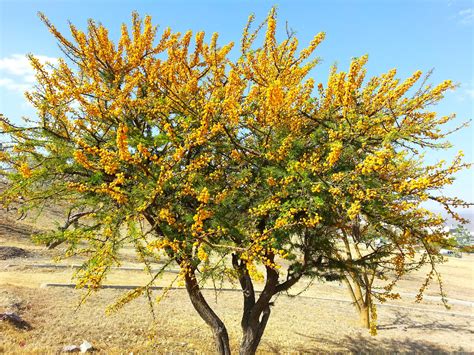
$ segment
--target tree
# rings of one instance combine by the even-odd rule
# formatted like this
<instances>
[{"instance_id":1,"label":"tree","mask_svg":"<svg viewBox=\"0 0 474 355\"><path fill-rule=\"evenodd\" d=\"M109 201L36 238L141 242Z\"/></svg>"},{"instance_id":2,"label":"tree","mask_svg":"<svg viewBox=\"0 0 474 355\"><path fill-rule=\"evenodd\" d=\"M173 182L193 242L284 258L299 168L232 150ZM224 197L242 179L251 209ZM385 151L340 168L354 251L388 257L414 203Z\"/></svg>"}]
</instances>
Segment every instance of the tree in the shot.
<instances>
[{"instance_id":1,"label":"tree","mask_svg":"<svg viewBox=\"0 0 474 355\"><path fill-rule=\"evenodd\" d=\"M461 224L458 224L452 233L452 234L456 240L457 246L461 247L470 246L471 244L471 235L468 229Z\"/></svg>"},{"instance_id":2,"label":"tree","mask_svg":"<svg viewBox=\"0 0 474 355\"><path fill-rule=\"evenodd\" d=\"M472 252L473 248L472 241L471 243L472 237L471 232L464 226L462 224L458 224L455 229L450 231L451 233L453 243L455 247L457 247L460 252L465 252L469 253Z\"/></svg>"},{"instance_id":3,"label":"tree","mask_svg":"<svg viewBox=\"0 0 474 355\"><path fill-rule=\"evenodd\" d=\"M43 65L31 55L30 60L37 73L38 87L26 95L38 111L38 120L24 126L14 125L2 116L3 130L14 143L14 150L2 153L1 160L14 170L6 173L11 185L1 198L6 205L22 194L25 209L41 208L46 203L60 203L70 207L65 225L41 238L51 245L67 242L66 256L81 254L87 259L77 275L78 286L87 286L90 292L98 288L112 266L120 263L118 252L125 244L132 244L150 275L150 283L125 295L113 309L143 294L151 299L150 287L170 263L176 262L193 306L213 332L219 354L231 353L226 327L201 294L201 283L208 278L230 277L239 280L243 293L241 354L255 354L268 321L274 296L291 288L304 277L347 278L364 279L368 272L382 265L395 271L392 284L408 270L429 263L433 267L422 290L436 272L435 265L441 259L432 244L441 242L445 236L438 228L444 221L419 205L429 198L439 202L460 220L452 208L466 203L433 193L453 180L453 173L468 166L458 157L449 165L426 166L416 157L417 149L447 147L440 127L453 117L441 117L425 109L440 100L453 85L449 80L433 88L425 83L410 96L406 95L420 77L419 72L400 84L393 70L364 84L366 56L354 59L347 73L332 69L326 87L307 77L318 61L310 57L325 35L317 34L307 48L297 52L299 42L290 30L282 43L276 40L276 11L272 10L263 24L253 31L251 16L241 39L241 56L234 61L228 57L233 45L217 46L217 33L206 44L204 32L197 32L193 49L190 30L182 35L166 28L158 41L150 18L134 14L131 35L124 24L118 44L114 44L103 26L90 21L87 34L70 25L72 39L65 38L44 15L40 15L67 57L56 66ZM373 248L363 255L358 245L371 243L378 234L387 237L391 248ZM151 272L151 263L165 256L168 264L158 273ZM344 247L351 237L359 253L352 257ZM264 279L264 289L258 294L253 282ZM262 45L257 46L259 32L267 25ZM414 261L416 247L424 250L422 257Z\"/></svg>"}]
</instances>

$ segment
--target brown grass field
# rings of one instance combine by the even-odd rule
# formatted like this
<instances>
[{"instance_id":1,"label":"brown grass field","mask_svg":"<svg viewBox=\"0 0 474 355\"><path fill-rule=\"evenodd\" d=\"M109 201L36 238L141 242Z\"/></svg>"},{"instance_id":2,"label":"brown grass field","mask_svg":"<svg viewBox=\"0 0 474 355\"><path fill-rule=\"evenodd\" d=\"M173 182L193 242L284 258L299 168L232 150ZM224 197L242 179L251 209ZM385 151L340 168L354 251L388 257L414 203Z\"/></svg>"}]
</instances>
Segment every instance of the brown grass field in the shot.
<instances>
[{"instance_id":1,"label":"brown grass field","mask_svg":"<svg viewBox=\"0 0 474 355\"><path fill-rule=\"evenodd\" d=\"M184 290L173 290L157 306L154 320L144 297L130 303L117 313L106 315L105 308L123 294L123 290L105 289L93 294L82 307L77 307L83 291L71 288L41 287L46 283L69 283L74 270L69 267L37 267L46 264L54 264L51 260L59 251L48 251L30 241L29 236L34 229L51 227L58 215L53 211L38 220L17 221L14 214L0 211L0 247L13 246L22 248L29 252L29 256L14 258L0 254L0 313L14 311L32 326L30 330L18 329L6 322L0 322L0 353L60 353L63 346L88 340L99 353L213 353L214 349L211 332L195 312ZM445 309L438 296L436 285L430 286L422 303L414 303L415 295L423 280L427 270L421 270L401 281L397 290L403 298L378 306L378 335L374 337L359 327L356 313L343 286L337 282L314 282L301 296L293 297L282 295L277 298L259 350L263 353L314 353L341 352L345 353L416 352L421 353L474 352L473 321L474 284L473 280L474 256L465 255L461 258L452 258L440 267L451 308ZM204 291L207 298L227 325L233 349L237 352L240 333L241 294L237 291L221 291L217 296L213 291ZM114 270L106 281L107 285L143 285L147 280L143 272L131 270ZM130 252L125 251L125 267L138 267ZM176 274L166 273L158 284L167 287ZM78 258L61 262L59 265L81 264ZM308 281L303 281L292 293L293 295L307 286Z\"/></svg>"}]
</instances>

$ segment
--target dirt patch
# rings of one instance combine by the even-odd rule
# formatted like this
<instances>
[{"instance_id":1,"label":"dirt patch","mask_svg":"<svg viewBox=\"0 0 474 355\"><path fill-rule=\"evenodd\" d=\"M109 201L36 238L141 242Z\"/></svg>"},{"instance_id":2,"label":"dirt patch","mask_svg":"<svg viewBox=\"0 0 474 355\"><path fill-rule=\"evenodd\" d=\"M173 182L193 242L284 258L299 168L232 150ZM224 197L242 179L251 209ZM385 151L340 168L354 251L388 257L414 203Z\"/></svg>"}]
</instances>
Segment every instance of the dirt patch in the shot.
<instances>
[{"instance_id":1,"label":"dirt patch","mask_svg":"<svg viewBox=\"0 0 474 355\"><path fill-rule=\"evenodd\" d=\"M24 249L18 247L4 246L0 246L0 260L5 260L15 258L25 258L30 257L32 256L31 252L27 251Z\"/></svg>"}]
</instances>

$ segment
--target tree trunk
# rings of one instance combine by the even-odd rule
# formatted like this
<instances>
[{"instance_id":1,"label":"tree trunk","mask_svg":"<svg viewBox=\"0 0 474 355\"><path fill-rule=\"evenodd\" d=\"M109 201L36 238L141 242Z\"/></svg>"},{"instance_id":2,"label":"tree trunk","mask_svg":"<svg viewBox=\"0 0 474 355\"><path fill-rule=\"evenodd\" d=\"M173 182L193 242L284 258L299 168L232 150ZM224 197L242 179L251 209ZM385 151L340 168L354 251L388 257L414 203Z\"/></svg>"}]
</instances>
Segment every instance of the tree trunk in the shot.
<instances>
[{"instance_id":1,"label":"tree trunk","mask_svg":"<svg viewBox=\"0 0 474 355\"><path fill-rule=\"evenodd\" d=\"M270 314L271 299L277 291L278 279L278 273L270 267L266 265L266 281L265 286L258 299L255 299L255 293L252 281L247 269L244 261L239 262L236 255L233 255L233 266L239 272L239 276L244 298L244 311L242 317L241 323L243 335L240 347L240 355L253 355L256 351L265 330ZM273 254L270 259L273 261Z\"/></svg>"},{"instance_id":2,"label":"tree trunk","mask_svg":"<svg viewBox=\"0 0 474 355\"><path fill-rule=\"evenodd\" d=\"M370 307L366 306L368 305L362 304L359 313L361 326L365 328L370 329Z\"/></svg>"},{"instance_id":3,"label":"tree trunk","mask_svg":"<svg viewBox=\"0 0 474 355\"><path fill-rule=\"evenodd\" d=\"M359 314L360 325L365 328L370 329L370 306L367 304L370 302L368 298L370 295L366 293L371 291L367 289L364 295L362 288L355 275L349 273L349 276L345 274L344 280L346 284L357 311ZM353 285L350 284L349 277L353 281Z\"/></svg>"},{"instance_id":4,"label":"tree trunk","mask_svg":"<svg viewBox=\"0 0 474 355\"><path fill-rule=\"evenodd\" d=\"M240 355L253 355L255 354L262 337L268 321L270 314L270 307L269 305L265 307L262 313L261 320L257 320L256 322L252 322L243 328L243 334L242 341L240 347Z\"/></svg>"},{"instance_id":5,"label":"tree trunk","mask_svg":"<svg viewBox=\"0 0 474 355\"><path fill-rule=\"evenodd\" d=\"M218 353L224 355L231 355L228 333L224 324L208 304L201 292L194 273L194 269L185 274L185 281L187 292L194 307L203 320L211 327L214 335L216 348Z\"/></svg>"}]
</instances>

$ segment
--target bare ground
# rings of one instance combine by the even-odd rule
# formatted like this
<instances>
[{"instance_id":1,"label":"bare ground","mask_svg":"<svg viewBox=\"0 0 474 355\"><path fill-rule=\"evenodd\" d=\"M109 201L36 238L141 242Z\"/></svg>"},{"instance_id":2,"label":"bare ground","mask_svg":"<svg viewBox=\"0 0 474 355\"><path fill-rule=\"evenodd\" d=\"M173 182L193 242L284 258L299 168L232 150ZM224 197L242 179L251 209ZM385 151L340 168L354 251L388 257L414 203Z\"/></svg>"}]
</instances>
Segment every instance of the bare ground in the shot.
<instances>
[{"instance_id":1,"label":"bare ground","mask_svg":"<svg viewBox=\"0 0 474 355\"><path fill-rule=\"evenodd\" d=\"M82 307L77 307L83 291L66 288L42 288L41 284L49 282L70 282L74 269L67 267L38 267L38 265L51 264L51 259L57 253L31 243L29 236L35 228L52 225L51 219L40 221L16 221L12 215L0 212L0 247L20 247L28 252L28 258L10 258L0 261L0 312L15 312L32 326L31 330L18 329L5 322L0 322L0 353L58 353L64 345L79 344L86 339L101 353L150 353L189 352L210 353L214 351L211 333L196 313L183 290L173 290L157 305L155 321L152 317L145 299L140 298L125 306L121 311L107 316L104 311L106 306L113 303L124 291L107 289L94 293ZM336 282L317 283L309 286L308 290L298 297L281 296L277 298L259 351L263 353L396 352L442 353L455 351L474 352L473 320L474 285L473 280L474 257L466 256L461 259L452 258L440 268L448 295L451 299L452 308L448 311L441 305L435 285L428 289L426 300L421 304L414 303L414 297L427 270L423 270L403 280L398 288L404 299L378 306L379 334L372 338L365 329L359 328L356 314L343 287ZM234 350L238 348L241 301L240 292L221 292L216 300L212 291L205 291L205 296L227 324ZM146 279L141 272L128 270L114 270L106 282L111 285L130 284L137 285L145 283ZM167 286L176 275L167 273L159 283ZM80 259L72 259L60 265L80 264ZM129 258L124 266L137 267L132 258Z\"/></svg>"}]
</instances>

